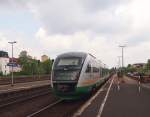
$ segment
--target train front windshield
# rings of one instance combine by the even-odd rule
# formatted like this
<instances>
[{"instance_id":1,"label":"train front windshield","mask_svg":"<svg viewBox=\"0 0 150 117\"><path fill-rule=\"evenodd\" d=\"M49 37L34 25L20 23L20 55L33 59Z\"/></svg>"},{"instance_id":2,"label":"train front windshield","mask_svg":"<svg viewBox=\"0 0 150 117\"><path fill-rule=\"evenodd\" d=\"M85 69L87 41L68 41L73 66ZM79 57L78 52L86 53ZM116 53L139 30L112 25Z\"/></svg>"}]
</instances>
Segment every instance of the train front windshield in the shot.
<instances>
[{"instance_id":1,"label":"train front windshield","mask_svg":"<svg viewBox=\"0 0 150 117\"><path fill-rule=\"evenodd\" d=\"M79 76L79 73L81 69L83 60L82 58L60 58L56 60L54 66L53 80L77 80Z\"/></svg>"},{"instance_id":2,"label":"train front windshield","mask_svg":"<svg viewBox=\"0 0 150 117\"><path fill-rule=\"evenodd\" d=\"M57 67L62 66L79 66L81 62L80 58L63 58L59 60L57 66Z\"/></svg>"}]
</instances>

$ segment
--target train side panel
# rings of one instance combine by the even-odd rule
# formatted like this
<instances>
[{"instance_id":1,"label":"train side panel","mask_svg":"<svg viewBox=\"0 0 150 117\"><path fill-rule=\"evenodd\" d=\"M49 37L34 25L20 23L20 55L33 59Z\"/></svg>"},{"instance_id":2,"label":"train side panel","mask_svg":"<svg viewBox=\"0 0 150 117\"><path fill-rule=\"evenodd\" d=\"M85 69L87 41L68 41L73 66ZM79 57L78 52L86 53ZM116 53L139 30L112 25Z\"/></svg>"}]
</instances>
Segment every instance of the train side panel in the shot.
<instances>
[{"instance_id":1,"label":"train side panel","mask_svg":"<svg viewBox=\"0 0 150 117\"><path fill-rule=\"evenodd\" d=\"M100 70L99 68L101 67L100 63L98 63L95 59L90 56L89 55L85 61L84 65L82 69L82 71L80 75L80 79L79 79L76 91L79 93L84 93L82 94L87 93L89 93L94 89L101 85L105 80L105 78L104 77L100 77ZM88 67L89 63L91 66L91 72L87 72Z\"/></svg>"}]
</instances>

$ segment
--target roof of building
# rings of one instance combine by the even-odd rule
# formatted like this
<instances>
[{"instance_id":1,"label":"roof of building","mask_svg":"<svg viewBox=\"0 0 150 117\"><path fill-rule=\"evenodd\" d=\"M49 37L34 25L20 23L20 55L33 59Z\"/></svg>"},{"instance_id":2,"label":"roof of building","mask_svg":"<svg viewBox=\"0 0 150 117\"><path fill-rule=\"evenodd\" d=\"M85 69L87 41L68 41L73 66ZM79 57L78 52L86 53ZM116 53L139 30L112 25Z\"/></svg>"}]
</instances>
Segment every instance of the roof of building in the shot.
<instances>
[{"instance_id":1,"label":"roof of building","mask_svg":"<svg viewBox=\"0 0 150 117\"><path fill-rule=\"evenodd\" d=\"M134 63L136 64L132 64L135 65L145 65L145 63Z\"/></svg>"},{"instance_id":2,"label":"roof of building","mask_svg":"<svg viewBox=\"0 0 150 117\"><path fill-rule=\"evenodd\" d=\"M8 57L8 52L2 51L0 51L0 57L8 58L9 56Z\"/></svg>"}]
</instances>

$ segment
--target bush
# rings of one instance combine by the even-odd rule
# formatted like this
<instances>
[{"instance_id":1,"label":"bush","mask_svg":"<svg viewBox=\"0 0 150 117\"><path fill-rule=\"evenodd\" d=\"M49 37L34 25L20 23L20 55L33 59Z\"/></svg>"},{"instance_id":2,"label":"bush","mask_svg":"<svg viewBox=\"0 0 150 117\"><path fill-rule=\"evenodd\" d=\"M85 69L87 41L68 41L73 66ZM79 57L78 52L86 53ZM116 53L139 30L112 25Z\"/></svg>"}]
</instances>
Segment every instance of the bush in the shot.
<instances>
[{"instance_id":1,"label":"bush","mask_svg":"<svg viewBox=\"0 0 150 117\"><path fill-rule=\"evenodd\" d=\"M3 74L4 73L0 72L0 76L3 76Z\"/></svg>"}]
</instances>

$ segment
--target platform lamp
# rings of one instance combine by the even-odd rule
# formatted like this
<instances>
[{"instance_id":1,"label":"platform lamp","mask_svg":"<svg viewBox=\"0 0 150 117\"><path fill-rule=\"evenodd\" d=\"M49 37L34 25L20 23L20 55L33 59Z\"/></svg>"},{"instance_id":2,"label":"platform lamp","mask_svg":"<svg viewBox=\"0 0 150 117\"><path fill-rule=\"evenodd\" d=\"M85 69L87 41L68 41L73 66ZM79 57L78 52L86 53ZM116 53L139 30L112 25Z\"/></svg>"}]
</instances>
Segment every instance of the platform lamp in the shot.
<instances>
[{"instance_id":1,"label":"platform lamp","mask_svg":"<svg viewBox=\"0 0 150 117\"><path fill-rule=\"evenodd\" d=\"M13 42L9 42L7 43L11 44L12 48L12 60L11 61L12 65L11 63L12 67L12 73L11 82L11 86L14 86L14 82L13 71L13 64L14 66L13 61L13 44L18 43L15 41L11 41Z\"/></svg>"},{"instance_id":2,"label":"platform lamp","mask_svg":"<svg viewBox=\"0 0 150 117\"><path fill-rule=\"evenodd\" d=\"M124 74L124 69L123 71L124 67L124 47L125 49L126 45L119 45L120 49L121 47L122 53L122 71ZM123 74L122 73L122 75L123 75Z\"/></svg>"}]
</instances>

